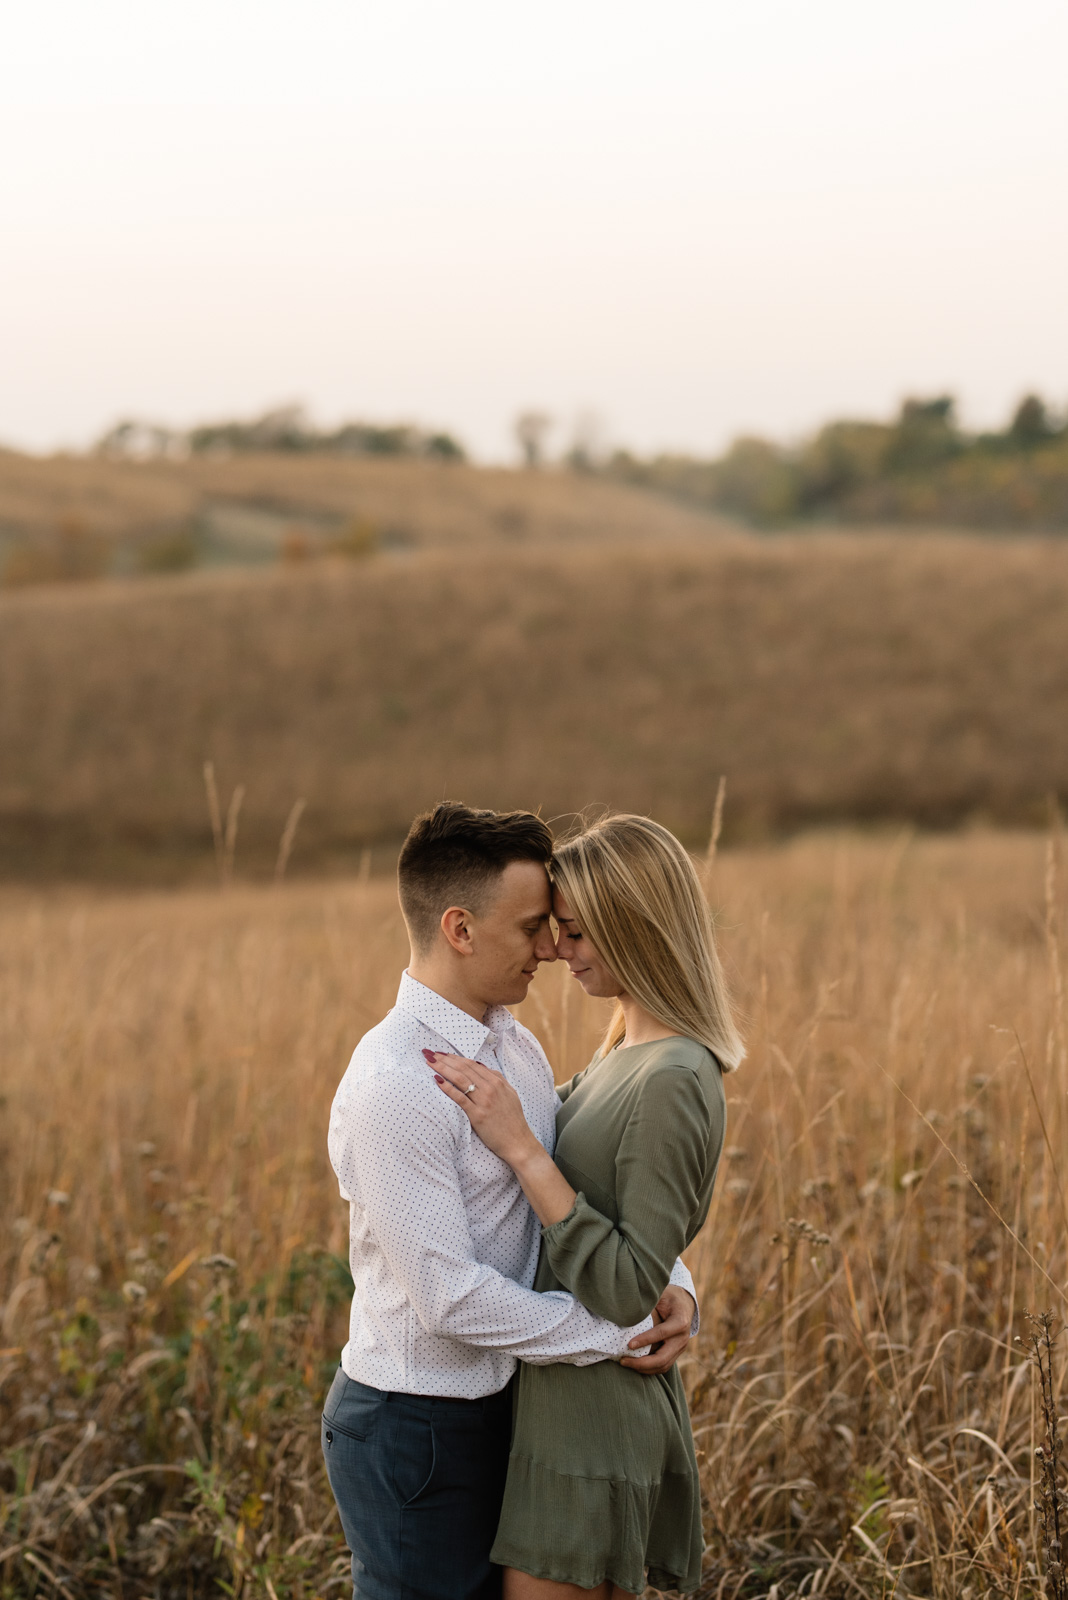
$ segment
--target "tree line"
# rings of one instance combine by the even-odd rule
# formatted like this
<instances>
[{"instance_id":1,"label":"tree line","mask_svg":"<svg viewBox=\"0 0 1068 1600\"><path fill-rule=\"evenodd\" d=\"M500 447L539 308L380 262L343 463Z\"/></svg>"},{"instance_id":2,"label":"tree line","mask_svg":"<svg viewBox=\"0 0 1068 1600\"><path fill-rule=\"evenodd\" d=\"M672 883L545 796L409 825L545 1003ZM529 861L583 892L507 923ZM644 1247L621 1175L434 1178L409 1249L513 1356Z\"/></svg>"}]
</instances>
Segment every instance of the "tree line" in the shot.
<instances>
[{"instance_id":1,"label":"tree line","mask_svg":"<svg viewBox=\"0 0 1068 1600\"><path fill-rule=\"evenodd\" d=\"M751 435L738 438L722 456L710 460L674 453L644 459L627 451L616 451L595 469L619 480L668 493L767 526L808 518L825 520L950 523L983 527L1068 528L1068 417L1056 415L1039 395L1026 395L1001 431L969 432L960 426L954 397L909 398L892 422L836 420L793 447Z\"/></svg>"},{"instance_id":2,"label":"tree line","mask_svg":"<svg viewBox=\"0 0 1068 1600\"><path fill-rule=\"evenodd\" d=\"M134 419L124 419L108 430L96 444L96 454L119 459L179 459L194 455L227 455L253 453L316 454L349 457L373 456L464 460L467 454L460 442L449 432L425 430L409 423L377 424L350 420L331 430L315 427L302 407L295 405L274 408L253 419L228 419L200 424L184 431Z\"/></svg>"}]
</instances>

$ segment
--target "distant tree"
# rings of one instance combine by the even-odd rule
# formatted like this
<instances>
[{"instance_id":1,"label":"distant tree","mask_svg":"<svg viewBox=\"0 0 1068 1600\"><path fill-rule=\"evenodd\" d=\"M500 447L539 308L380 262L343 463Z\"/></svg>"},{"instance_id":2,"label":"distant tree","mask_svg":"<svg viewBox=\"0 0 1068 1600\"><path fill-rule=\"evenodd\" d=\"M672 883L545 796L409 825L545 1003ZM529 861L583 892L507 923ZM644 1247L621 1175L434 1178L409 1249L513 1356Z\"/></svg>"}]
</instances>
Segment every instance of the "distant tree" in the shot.
<instances>
[{"instance_id":1,"label":"distant tree","mask_svg":"<svg viewBox=\"0 0 1068 1600\"><path fill-rule=\"evenodd\" d=\"M725 509L739 513L759 523L775 523L796 515L799 509L799 484L796 466L783 449L771 442L757 437L742 437L735 440L723 458L714 464L715 500Z\"/></svg>"},{"instance_id":2,"label":"distant tree","mask_svg":"<svg viewBox=\"0 0 1068 1600\"><path fill-rule=\"evenodd\" d=\"M250 421L232 420L203 424L193 428L188 436L190 450L197 454L214 454L238 452L300 452L313 447L314 433L302 407L295 403L271 409Z\"/></svg>"},{"instance_id":3,"label":"distant tree","mask_svg":"<svg viewBox=\"0 0 1068 1600\"><path fill-rule=\"evenodd\" d=\"M523 411L516 419L514 426L515 434L525 464L528 468L537 469L545 462L545 447L547 436L553 425L553 418L545 412L535 410Z\"/></svg>"},{"instance_id":4,"label":"distant tree","mask_svg":"<svg viewBox=\"0 0 1068 1600\"><path fill-rule=\"evenodd\" d=\"M248 427L252 448L268 451L302 451L308 448L314 437L314 432L304 407L297 403L291 403L276 408L265 413Z\"/></svg>"},{"instance_id":5,"label":"distant tree","mask_svg":"<svg viewBox=\"0 0 1068 1600\"><path fill-rule=\"evenodd\" d=\"M888 472L908 472L923 471L961 452L965 447L965 442L956 424L954 396L944 395L930 400L906 399L888 441L883 465Z\"/></svg>"},{"instance_id":6,"label":"distant tree","mask_svg":"<svg viewBox=\"0 0 1068 1600\"><path fill-rule=\"evenodd\" d=\"M187 436L189 449L194 453L280 452L348 456L435 457L442 459L464 459L463 447L450 435L443 432L428 433L409 423L383 425L356 421L345 422L331 431L316 428L299 405L276 408L251 421L231 420L195 426Z\"/></svg>"},{"instance_id":7,"label":"distant tree","mask_svg":"<svg viewBox=\"0 0 1068 1600\"><path fill-rule=\"evenodd\" d=\"M182 459L188 454L188 445L184 434L155 423L132 419L124 419L113 426L98 440L94 448L96 454L113 459L129 460Z\"/></svg>"},{"instance_id":8,"label":"distant tree","mask_svg":"<svg viewBox=\"0 0 1068 1600\"><path fill-rule=\"evenodd\" d=\"M842 421L829 423L801 447L798 458L801 499L806 510L817 511L833 504L839 497L879 476L892 431L886 424L855 421Z\"/></svg>"},{"instance_id":9,"label":"distant tree","mask_svg":"<svg viewBox=\"0 0 1068 1600\"><path fill-rule=\"evenodd\" d=\"M364 427L365 445L366 453L373 455L394 456L404 456L418 453L418 444L412 428L402 425L370 426Z\"/></svg>"},{"instance_id":10,"label":"distant tree","mask_svg":"<svg viewBox=\"0 0 1068 1600\"><path fill-rule=\"evenodd\" d=\"M1038 446L1055 437L1059 431L1055 425L1042 398L1035 394L1029 394L1020 401L1014 414L1008 430L1009 438L1016 447L1026 449Z\"/></svg>"},{"instance_id":11,"label":"distant tree","mask_svg":"<svg viewBox=\"0 0 1068 1600\"><path fill-rule=\"evenodd\" d=\"M903 403L900 416L899 426L911 424L939 424L949 427L955 426L956 401L953 395L944 395L930 400L908 398Z\"/></svg>"},{"instance_id":12,"label":"distant tree","mask_svg":"<svg viewBox=\"0 0 1068 1600\"><path fill-rule=\"evenodd\" d=\"M466 452L458 440L448 432L438 432L429 435L425 440L424 452L428 457L451 461L462 461L466 459Z\"/></svg>"}]
</instances>

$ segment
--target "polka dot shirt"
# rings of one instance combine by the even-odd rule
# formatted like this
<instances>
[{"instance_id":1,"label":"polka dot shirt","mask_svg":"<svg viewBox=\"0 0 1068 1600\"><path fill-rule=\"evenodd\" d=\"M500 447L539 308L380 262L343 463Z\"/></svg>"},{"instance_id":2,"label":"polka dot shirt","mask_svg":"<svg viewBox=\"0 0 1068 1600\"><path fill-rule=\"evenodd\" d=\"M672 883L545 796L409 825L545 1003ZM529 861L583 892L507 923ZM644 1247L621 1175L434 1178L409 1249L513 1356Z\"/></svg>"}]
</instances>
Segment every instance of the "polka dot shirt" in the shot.
<instances>
[{"instance_id":1,"label":"polka dot shirt","mask_svg":"<svg viewBox=\"0 0 1068 1600\"><path fill-rule=\"evenodd\" d=\"M493 1007L481 1023L405 973L394 1009L359 1042L333 1102L329 1133L329 1156L350 1211L350 1263L355 1289L342 1367L351 1378L382 1390L474 1399L499 1391L508 1382L519 1359L541 1364L564 1361L579 1365L622 1355L635 1329L622 1329L592 1314L566 1292L533 1293L541 1230L512 1170L483 1144L460 1109L441 1093L421 1052L425 1048L459 1054L503 1073L520 1096L529 1125L548 1151L554 1149L557 1099L549 1064L535 1037L503 1007ZM692 1281L680 1262L671 1279L692 1291Z\"/></svg>"}]
</instances>

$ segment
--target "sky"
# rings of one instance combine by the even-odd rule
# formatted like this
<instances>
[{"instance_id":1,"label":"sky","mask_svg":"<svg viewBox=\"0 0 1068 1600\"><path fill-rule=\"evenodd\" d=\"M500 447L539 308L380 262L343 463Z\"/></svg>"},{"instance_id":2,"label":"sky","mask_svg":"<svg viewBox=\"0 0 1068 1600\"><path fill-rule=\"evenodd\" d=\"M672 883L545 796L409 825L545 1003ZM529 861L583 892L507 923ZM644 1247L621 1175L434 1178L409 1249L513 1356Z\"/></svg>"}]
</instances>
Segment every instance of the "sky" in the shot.
<instances>
[{"instance_id":1,"label":"sky","mask_svg":"<svg viewBox=\"0 0 1068 1600\"><path fill-rule=\"evenodd\" d=\"M299 400L324 425L351 418L451 428L481 460L509 460L516 412L537 407L556 418L555 445L565 448L579 418L595 417L603 444L712 453L740 432L795 439L831 416L888 416L906 395L954 392L970 425L998 425L1027 389L1068 405L1068 7L1060 0L746 0L543 0L535 7L483 0L103 0L40 0L6 11L0 72L0 443L35 450L83 447L121 416L182 426Z\"/></svg>"}]
</instances>

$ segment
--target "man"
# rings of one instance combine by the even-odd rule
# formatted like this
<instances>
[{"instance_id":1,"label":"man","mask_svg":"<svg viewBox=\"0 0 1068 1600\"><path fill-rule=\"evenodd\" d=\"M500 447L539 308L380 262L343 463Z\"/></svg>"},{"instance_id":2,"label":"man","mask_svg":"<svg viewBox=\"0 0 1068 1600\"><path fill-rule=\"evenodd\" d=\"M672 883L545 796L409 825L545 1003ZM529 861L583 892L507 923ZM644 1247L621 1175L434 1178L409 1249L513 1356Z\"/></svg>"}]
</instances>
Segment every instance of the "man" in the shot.
<instances>
[{"instance_id":1,"label":"man","mask_svg":"<svg viewBox=\"0 0 1068 1600\"><path fill-rule=\"evenodd\" d=\"M415 821L401 853L397 882L412 951L394 1010L359 1043L333 1103L328 1147L342 1194L350 1203L350 1260L355 1286L348 1343L324 1410L322 1437L327 1469L350 1549L356 1600L492 1600L499 1592L499 1571L489 1564L507 1469L511 1420L510 1381L518 1361L588 1363L614 1357L647 1374L666 1371L686 1344L696 1309L690 1276L679 1262L652 1319L627 1331L594 1316L569 1294L532 1292L541 1231L511 1169L482 1144L459 1109L439 1093L423 1053L444 1049L502 1072L520 1095L528 1122L548 1151L554 1149L556 1098L550 1067L537 1041L505 1008L522 1000L540 962L557 957L549 924L551 835L544 822L526 812L499 814L447 803ZM644 1358L631 1352L648 1347L655 1319L658 1347Z\"/></svg>"}]
</instances>

